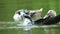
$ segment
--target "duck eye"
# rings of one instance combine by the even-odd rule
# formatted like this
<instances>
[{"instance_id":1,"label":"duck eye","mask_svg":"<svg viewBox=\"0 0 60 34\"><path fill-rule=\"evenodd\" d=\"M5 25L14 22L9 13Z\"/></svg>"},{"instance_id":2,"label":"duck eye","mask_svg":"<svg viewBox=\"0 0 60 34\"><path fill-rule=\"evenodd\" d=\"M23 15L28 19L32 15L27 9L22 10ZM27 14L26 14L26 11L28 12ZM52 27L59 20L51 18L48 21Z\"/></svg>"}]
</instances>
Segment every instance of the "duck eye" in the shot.
<instances>
[{"instance_id":1,"label":"duck eye","mask_svg":"<svg viewBox=\"0 0 60 34\"><path fill-rule=\"evenodd\" d=\"M20 12L17 13L20 15Z\"/></svg>"}]
</instances>

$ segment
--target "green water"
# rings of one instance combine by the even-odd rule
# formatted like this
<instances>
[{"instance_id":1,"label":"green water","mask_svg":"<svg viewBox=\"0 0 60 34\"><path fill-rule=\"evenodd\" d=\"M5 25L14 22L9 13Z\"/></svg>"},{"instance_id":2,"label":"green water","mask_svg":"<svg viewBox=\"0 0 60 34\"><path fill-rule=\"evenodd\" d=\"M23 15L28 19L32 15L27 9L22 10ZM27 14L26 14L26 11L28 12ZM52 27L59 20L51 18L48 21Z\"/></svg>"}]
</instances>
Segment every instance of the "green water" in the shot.
<instances>
[{"instance_id":1,"label":"green water","mask_svg":"<svg viewBox=\"0 0 60 34\"><path fill-rule=\"evenodd\" d=\"M13 18L12 18L16 10L23 9L38 9L43 8L44 9L42 15L42 17L46 14L48 10L52 9L56 11L58 15L59 13L60 15L60 0L0 0L0 21L8 21L6 22L11 21L13 21Z\"/></svg>"}]
</instances>

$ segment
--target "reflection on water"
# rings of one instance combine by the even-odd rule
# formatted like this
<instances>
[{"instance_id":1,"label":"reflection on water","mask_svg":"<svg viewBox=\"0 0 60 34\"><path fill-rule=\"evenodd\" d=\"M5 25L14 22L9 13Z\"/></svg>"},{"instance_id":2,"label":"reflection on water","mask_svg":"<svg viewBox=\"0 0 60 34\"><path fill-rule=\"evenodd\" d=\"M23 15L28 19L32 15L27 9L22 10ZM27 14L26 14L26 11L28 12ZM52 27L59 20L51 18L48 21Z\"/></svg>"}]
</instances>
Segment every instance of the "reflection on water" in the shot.
<instances>
[{"instance_id":1,"label":"reflection on water","mask_svg":"<svg viewBox=\"0 0 60 34\"><path fill-rule=\"evenodd\" d=\"M25 26L24 27L20 26L18 26L16 25L20 23L9 22L8 24L7 22L5 23L6 22L2 23L1 21L0 26L0 34L60 34L60 25L38 25L40 26L34 25L30 25L28 26L33 28L30 30L26 30L28 31L23 30ZM26 25L26 27L27 27L27 26Z\"/></svg>"}]
</instances>

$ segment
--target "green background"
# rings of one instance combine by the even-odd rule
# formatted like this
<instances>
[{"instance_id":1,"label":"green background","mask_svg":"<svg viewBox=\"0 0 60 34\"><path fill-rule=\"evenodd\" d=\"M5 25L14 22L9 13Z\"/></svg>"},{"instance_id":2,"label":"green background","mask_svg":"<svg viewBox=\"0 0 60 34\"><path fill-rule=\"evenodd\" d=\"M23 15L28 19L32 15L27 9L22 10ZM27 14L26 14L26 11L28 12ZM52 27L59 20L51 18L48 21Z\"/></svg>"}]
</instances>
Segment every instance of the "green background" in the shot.
<instances>
[{"instance_id":1,"label":"green background","mask_svg":"<svg viewBox=\"0 0 60 34\"><path fill-rule=\"evenodd\" d=\"M5 21L3 22L8 21L13 21L13 16L16 10L23 9L38 9L43 8L44 9L42 15L42 16L46 14L48 10L52 9L55 10L59 15L60 11L60 0L0 0L0 21Z\"/></svg>"},{"instance_id":2,"label":"green background","mask_svg":"<svg viewBox=\"0 0 60 34\"><path fill-rule=\"evenodd\" d=\"M13 16L16 10L23 9L29 9L27 10L32 9L38 9L43 8L42 18L45 14L46 14L48 10L52 9L56 11L58 15L59 13L60 15L60 0L0 0L0 22L12 22L13 20ZM0 29L0 34L17 34L19 30L18 28L18 30L14 29ZM45 33L43 29L41 29L37 28L39 29L34 29L32 30L33 34L45 34ZM60 29L54 29L55 34L60 34ZM21 29L20 32L21 30L20 34L24 33L23 32ZM49 34L51 34L50 32Z\"/></svg>"}]
</instances>

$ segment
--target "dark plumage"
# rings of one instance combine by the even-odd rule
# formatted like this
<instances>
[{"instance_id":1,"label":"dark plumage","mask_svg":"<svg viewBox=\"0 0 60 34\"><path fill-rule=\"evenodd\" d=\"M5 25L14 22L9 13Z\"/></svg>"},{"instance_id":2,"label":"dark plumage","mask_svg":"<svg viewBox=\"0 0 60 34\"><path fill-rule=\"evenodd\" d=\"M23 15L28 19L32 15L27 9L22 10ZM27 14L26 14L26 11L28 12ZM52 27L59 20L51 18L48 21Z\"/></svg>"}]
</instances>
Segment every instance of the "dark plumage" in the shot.
<instances>
[{"instance_id":1,"label":"dark plumage","mask_svg":"<svg viewBox=\"0 0 60 34\"><path fill-rule=\"evenodd\" d=\"M32 24L34 24L31 18L28 14L24 14L23 16L31 21Z\"/></svg>"},{"instance_id":2,"label":"dark plumage","mask_svg":"<svg viewBox=\"0 0 60 34\"><path fill-rule=\"evenodd\" d=\"M55 16L57 17L50 17L52 18L48 17L45 19L39 19L35 21L34 20L35 24L43 24L47 25L54 24L58 23L60 20L60 15Z\"/></svg>"},{"instance_id":3,"label":"dark plumage","mask_svg":"<svg viewBox=\"0 0 60 34\"><path fill-rule=\"evenodd\" d=\"M19 14L20 16L20 12L16 12Z\"/></svg>"}]
</instances>

